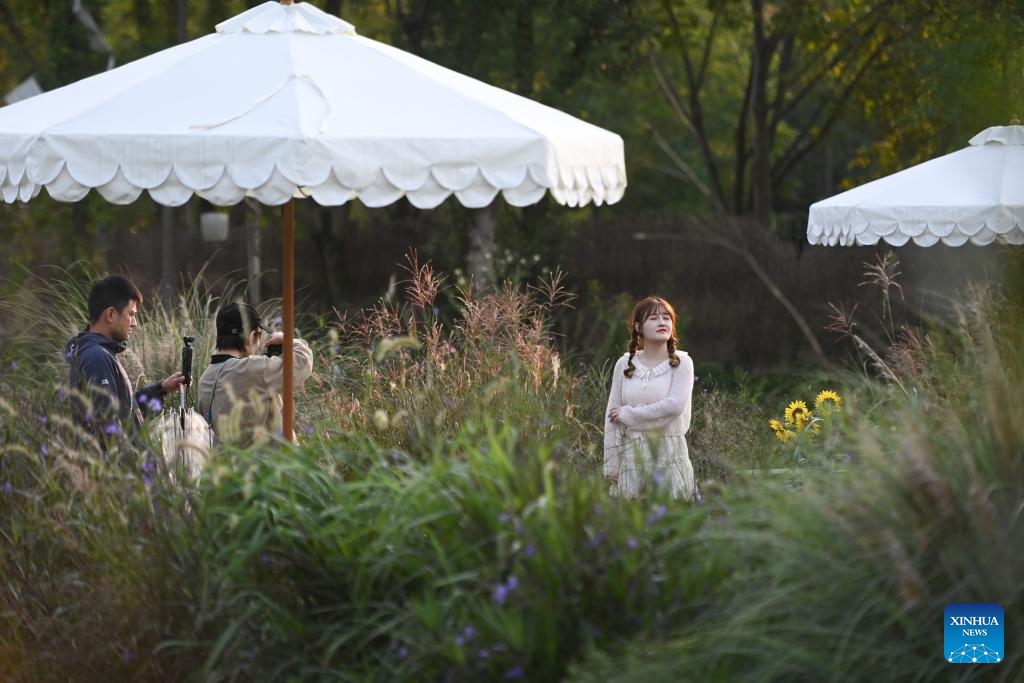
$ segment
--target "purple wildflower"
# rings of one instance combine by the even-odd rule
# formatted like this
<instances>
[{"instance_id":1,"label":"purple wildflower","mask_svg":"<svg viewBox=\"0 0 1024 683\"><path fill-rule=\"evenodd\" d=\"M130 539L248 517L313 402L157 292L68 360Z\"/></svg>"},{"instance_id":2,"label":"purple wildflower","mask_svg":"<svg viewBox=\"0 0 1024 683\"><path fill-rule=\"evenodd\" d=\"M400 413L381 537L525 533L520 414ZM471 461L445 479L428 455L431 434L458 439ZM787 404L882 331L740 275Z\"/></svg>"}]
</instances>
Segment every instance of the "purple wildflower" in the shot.
<instances>
[{"instance_id":1,"label":"purple wildflower","mask_svg":"<svg viewBox=\"0 0 1024 683\"><path fill-rule=\"evenodd\" d=\"M43 457L47 456L49 452L47 446L45 445L41 445L40 448L40 452Z\"/></svg>"},{"instance_id":2,"label":"purple wildflower","mask_svg":"<svg viewBox=\"0 0 1024 683\"><path fill-rule=\"evenodd\" d=\"M308 436L312 436L315 432L314 428L311 426L305 426L303 429L304 433Z\"/></svg>"},{"instance_id":3,"label":"purple wildflower","mask_svg":"<svg viewBox=\"0 0 1024 683\"><path fill-rule=\"evenodd\" d=\"M143 393L139 395L138 400L140 404L147 404L148 402L148 396L144 393Z\"/></svg>"},{"instance_id":4,"label":"purple wildflower","mask_svg":"<svg viewBox=\"0 0 1024 683\"><path fill-rule=\"evenodd\" d=\"M93 420L93 415L91 411L87 411L84 416L84 421L87 422L92 422Z\"/></svg>"},{"instance_id":5,"label":"purple wildflower","mask_svg":"<svg viewBox=\"0 0 1024 683\"><path fill-rule=\"evenodd\" d=\"M143 476L143 481L145 485L151 485L153 482L153 476L152 476L156 469L155 463L151 460L146 460L143 464L142 468Z\"/></svg>"},{"instance_id":6,"label":"purple wildflower","mask_svg":"<svg viewBox=\"0 0 1024 683\"><path fill-rule=\"evenodd\" d=\"M510 593L518 587L519 583L518 579L513 575L504 583L499 584L493 589L492 598L495 603L499 605L504 605L507 600Z\"/></svg>"},{"instance_id":7,"label":"purple wildflower","mask_svg":"<svg viewBox=\"0 0 1024 683\"><path fill-rule=\"evenodd\" d=\"M162 410L163 406L162 402L159 398L153 397L149 402L149 408L154 412L158 412Z\"/></svg>"},{"instance_id":8,"label":"purple wildflower","mask_svg":"<svg viewBox=\"0 0 1024 683\"><path fill-rule=\"evenodd\" d=\"M465 627L464 631L455 638L455 643L460 647L474 638L476 634L475 630L471 625Z\"/></svg>"},{"instance_id":9,"label":"purple wildflower","mask_svg":"<svg viewBox=\"0 0 1024 683\"><path fill-rule=\"evenodd\" d=\"M633 537L629 537L627 540L627 544L630 549L634 549L638 546L637 540Z\"/></svg>"},{"instance_id":10,"label":"purple wildflower","mask_svg":"<svg viewBox=\"0 0 1024 683\"><path fill-rule=\"evenodd\" d=\"M120 427L115 423L111 423L105 427L104 432L108 435L112 435L116 434L120 431Z\"/></svg>"},{"instance_id":11,"label":"purple wildflower","mask_svg":"<svg viewBox=\"0 0 1024 683\"><path fill-rule=\"evenodd\" d=\"M6 493L11 493L13 490L13 486L10 481L6 481L3 487L3 492Z\"/></svg>"},{"instance_id":12,"label":"purple wildflower","mask_svg":"<svg viewBox=\"0 0 1024 683\"><path fill-rule=\"evenodd\" d=\"M48 422L48 418L45 416L39 416L38 420L41 425L46 425Z\"/></svg>"},{"instance_id":13,"label":"purple wildflower","mask_svg":"<svg viewBox=\"0 0 1024 683\"><path fill-rule=\"evenodd\" d=\"M403 645L398 651L398 655L400 659L404 659L408 657L409 652L407 647Z\"/></svg>"},{"instance_id":14,"label":"purple wildflower","mask_svg":"<svg viewBox=\"0 0 1024 683\"><path fill-rule=\"evenodd\" d=\"M534 557L536 554L536 547L532 544L528 544L524 550L525 557L530 558Z\"/></svg>"},{"instance_id":15,"label":"purple wildflower","mask_svg":"<svg viewBox=\"0 0 1024 683\"><path fill-rule=\"evenodd\" d=\"M447 397L443 397L443 403L445 407L445 408L450 409L454 406L454 402L451 398Z\"/></svg>"},{"instance_id":16,"label":"purple wildflower","mask_svg":"<svg viewBox=\"0 0 1024 683\"><path fill-rule=\"evenodd\" d=\"M503 680L513 680L523 678L524 674L523 666L517 665L506 671L503 676Z\"/></svg>"},{"instance_id":17,"label":"purple wildflower","mask_svg":"<svg viewBox=\"0 0 1024 683\"><path fill-rule=\"evenodd\" d=\"M490 655L489 651L484 648L482 648L478 650L478 658L482 660L487 659Z\"/></svg>"},{"instance_id":18,"label":"purple wildflower","mask_svg":"<svg viewBox=\"0 0 1024 683\"><path fill-rule=\"evenodd\" d=\"M17 370L19 366L17 362L16 361L12 361L10 365L10 369L13 371Z\"/></svg>"},{"instance_id":19,"label":"purple wildflower","mask_svg":"<svg viewBox=\"0 0 1024 683\"><path fill-rule=\"evenodd\" d=\"M658 521L666 515L666 507L663 505L659 505L655 511L648 517L648 523L651 524Z\"/></svg>"},{"instance_id":20,"label":"purple wildflower","mask_svg":"<svg viewBox=\"0 0 1024 683\"><path fill-rule=\"evenodd\" d=\"M71 359L73 355L73 351L72 350L68 350L65 354L65 360L69 360Z\"/></svg>"},{"instance_id":21,"label":"purple wildflower","mask_svg":"<svg viewBox=\"0 0 1024 683\"><path fill-rule=\"evenodd\" d=\"M498 516L498 521L504 524L508 522L511 518L509 514L504 512Z\"/></svg>"}]
</instances>

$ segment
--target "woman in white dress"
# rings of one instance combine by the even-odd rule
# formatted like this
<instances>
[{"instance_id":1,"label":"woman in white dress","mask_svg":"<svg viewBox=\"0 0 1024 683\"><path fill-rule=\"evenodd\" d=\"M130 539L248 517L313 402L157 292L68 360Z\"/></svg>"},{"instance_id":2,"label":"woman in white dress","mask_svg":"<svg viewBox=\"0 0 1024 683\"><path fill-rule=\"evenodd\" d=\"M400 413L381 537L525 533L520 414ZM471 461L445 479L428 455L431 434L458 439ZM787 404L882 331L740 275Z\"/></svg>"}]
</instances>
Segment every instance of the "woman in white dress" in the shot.
<instances>
[{"instance_id":1,"label":"woman in white dress","mask_svg":"<svg viewBox=\"0 0 1024 683\"><path fill-rule=\"evenodd\" d=\"M628 352L616 361L606 414L604 448L604 475L609 482L611 495L637 498L648 484L667 489L675 499L693 500L695 490L694 475L685 437L691 422L691 402L694 377L693 364L688 354L676 348L676 313L667 301L658 297L647 297L635 305L630 322L631 335Z\"/></svg>"}]
</instances>

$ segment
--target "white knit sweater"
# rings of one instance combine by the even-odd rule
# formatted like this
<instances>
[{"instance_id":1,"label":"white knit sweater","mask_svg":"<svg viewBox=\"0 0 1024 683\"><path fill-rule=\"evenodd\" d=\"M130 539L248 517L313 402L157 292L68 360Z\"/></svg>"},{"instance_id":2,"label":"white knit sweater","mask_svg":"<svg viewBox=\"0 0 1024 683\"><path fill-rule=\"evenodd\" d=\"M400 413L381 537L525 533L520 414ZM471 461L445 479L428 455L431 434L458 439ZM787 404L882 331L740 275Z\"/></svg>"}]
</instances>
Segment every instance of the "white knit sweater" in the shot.
<instances>
[{"instance_id":1,"label":"white knit sweater","mask_svg":"<svg viewBox=\"0 0 1024 683\"><path fill-rule=\"evenodd\" d=\"M681 363L673 369L667 359L653 368L648 368L634 359L635 372L629 379L622 374L628 363L628 353L619 358L613 371L612 385L605 414L605 449L604 470L605 476L619 476L622 451L620 441L623 429L627 438L655 433L661 436L683 436L688 432L691 420L691 403L694 380L693 362L684 351L675 351ZM619 417L620 425L613 424L606 415L613 407L620 407Z\"/></svg>"}]
</instances>

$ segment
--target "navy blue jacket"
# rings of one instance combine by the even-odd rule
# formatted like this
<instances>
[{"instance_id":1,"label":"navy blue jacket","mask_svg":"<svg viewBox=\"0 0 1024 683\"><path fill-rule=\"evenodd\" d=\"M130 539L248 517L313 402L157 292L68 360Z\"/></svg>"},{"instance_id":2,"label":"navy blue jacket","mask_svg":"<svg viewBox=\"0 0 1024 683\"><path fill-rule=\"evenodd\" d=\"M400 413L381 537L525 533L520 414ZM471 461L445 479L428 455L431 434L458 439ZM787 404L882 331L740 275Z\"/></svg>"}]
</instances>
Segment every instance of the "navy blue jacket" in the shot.
<instances>
[{"instance_id":1,"label":"navy blue jacket","mask_svg":"<svg viewBox=\"0 0 1024 683\"><path fill-rule=\"evenodd\" d=\"M133 393L130 380L117 355L125 351L126 343L116 341L102 334L84 331L68 342L65 356L70 365L69 386L89 397L91 405L80 409L78 417L90 431L98 434L135 433L141 426L145 413L146 401L153 398L162 397L164 393L160 384L151 385Z\"/></svg>"}]
</instances>

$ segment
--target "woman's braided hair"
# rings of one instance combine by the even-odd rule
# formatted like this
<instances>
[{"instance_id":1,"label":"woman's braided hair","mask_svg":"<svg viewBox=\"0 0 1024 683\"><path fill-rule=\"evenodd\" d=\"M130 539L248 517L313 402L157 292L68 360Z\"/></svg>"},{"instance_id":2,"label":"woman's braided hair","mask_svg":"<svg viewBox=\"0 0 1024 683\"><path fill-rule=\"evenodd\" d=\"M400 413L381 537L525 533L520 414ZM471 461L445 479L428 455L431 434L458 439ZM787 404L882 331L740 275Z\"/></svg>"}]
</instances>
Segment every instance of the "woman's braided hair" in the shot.
<instances>
[{"instance_id":1,"label":"woman's braided hair","mask_svg":"<svg viewBox=\"0 0 1024 683\"><path fill-rule=\"evenodd\" d=\"M668 301L660 297L650 296L637 303L633 310L630 321L627 323L630 331L630 341L628 347L629 355L626 367L623 374L628 378L632 377L636 369L633 360L637 351L643 349L643 339L640 330L645 319L652 313L656 313L659 309L663 309L669 314L672 321L672 334L667 343L667 348L669 355L669 362L671 367L678 367L680 362L675 352L677 347L676 328L677 315L674 309Z\"/></svg>"}]
</instances>

